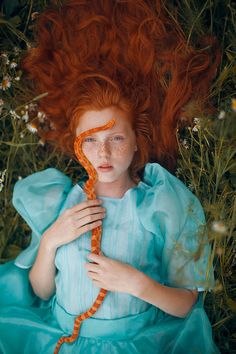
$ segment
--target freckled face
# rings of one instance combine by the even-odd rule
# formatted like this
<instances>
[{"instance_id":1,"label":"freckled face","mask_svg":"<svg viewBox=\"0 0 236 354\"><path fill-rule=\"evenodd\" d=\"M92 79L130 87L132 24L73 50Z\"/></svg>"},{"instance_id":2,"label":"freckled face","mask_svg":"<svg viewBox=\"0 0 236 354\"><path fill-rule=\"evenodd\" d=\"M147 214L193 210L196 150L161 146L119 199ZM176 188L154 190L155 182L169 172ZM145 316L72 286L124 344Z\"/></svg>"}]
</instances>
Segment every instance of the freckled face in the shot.
<instances>
[{"instance_id":1,"label":"freckled face","mask_svg":"<svg viewBox=\"0 0 236 354\"><path fill-rule=\"evenodd\" d=\"M82 148L85 155L95 168L98 174L98 180L101 182L112 182L116 181L120 178L129 177L128 169L133 159L134 154L137 150L135 134L132 128L128 117L126 113L116 108L111 107L98 111L87 111L80 117L76 132L76 136L87 130L104 125L113 118L116 122L114 126L107 130L98 132L86 138L83 143ZM106 164L113 167L109 169L101 168L100 166Z\"/></svg>"}]
</instances>

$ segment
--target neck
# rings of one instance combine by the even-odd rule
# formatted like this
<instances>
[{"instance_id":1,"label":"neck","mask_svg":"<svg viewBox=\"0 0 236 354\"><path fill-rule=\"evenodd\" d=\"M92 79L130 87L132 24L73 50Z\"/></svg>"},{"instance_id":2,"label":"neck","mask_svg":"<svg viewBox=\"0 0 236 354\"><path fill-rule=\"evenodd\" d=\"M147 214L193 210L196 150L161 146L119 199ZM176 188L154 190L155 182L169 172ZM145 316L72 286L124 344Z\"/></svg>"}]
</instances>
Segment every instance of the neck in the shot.
<instances>
[{"instance_id":1,"label":"neck","mask_svg":"<svg viewBox=\"0 0 236 354\"><path fill-rule=\"evenodd\" d=\"M122 198L126 191L131 188L136 186L136 184L129 176L128 180L127 178L119 179L113 182L100 182L98 181L95 186L95 192L98 197L100 196L116 198Z\"/></svg>"}]
</instances>

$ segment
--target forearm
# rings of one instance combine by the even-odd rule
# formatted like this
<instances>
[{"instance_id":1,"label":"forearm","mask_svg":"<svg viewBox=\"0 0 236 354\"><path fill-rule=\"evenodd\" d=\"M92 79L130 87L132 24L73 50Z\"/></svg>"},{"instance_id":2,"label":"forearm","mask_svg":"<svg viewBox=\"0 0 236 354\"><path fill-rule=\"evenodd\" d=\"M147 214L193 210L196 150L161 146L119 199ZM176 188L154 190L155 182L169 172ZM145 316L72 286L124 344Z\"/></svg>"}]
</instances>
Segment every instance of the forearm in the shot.
<instances>
[{"instance_id":1,"label":"forearm","mask_svg":"<svg viewBox=\"0 0 236 354\"><path fill-rule=\"evenodd\" d=\"M162 285L153 279L141 272L140 271L136 281L137 285L133 287L132 295L137 297L149 303L154 305L159 308L163 311L173 316L180 317L185 317L189 312L196 301L197 297L197 291L192 292L186 289L180 288L174 288Z\"/></svg>"},{"instance_id":2,"label":"forearm","mask_svg":"<svg viewBox=\"0 0 236 354\"><path fill-rule=\"evenodd\" d=\"M33 289L36 295L44 300L48 300L52 296L55 291L55 281L56 269L54 261L55 259L56 249L51 247L47 241L46 237L43 236L40 244L36 260L29 274L29 278Z\"/></svg>"}]
</instances>

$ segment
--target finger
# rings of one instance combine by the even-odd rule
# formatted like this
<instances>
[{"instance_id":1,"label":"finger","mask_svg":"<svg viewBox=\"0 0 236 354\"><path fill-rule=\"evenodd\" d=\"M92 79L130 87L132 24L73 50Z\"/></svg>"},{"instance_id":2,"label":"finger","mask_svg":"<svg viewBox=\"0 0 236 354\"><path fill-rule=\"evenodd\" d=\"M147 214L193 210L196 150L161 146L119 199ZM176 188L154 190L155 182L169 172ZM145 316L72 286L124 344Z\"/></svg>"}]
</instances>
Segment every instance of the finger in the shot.
<instances>
[{"instance_id":1,"label":"finger","mask_svg":"<svg viewBox=\"0 0 236 354\"><path fill-rule=\"evenodd\" d=\"M104 212L102 213L106 212L106 209L104 207L100 206L96 207L97 206L91 206L85 209L81 210L79 214L83 216L85 216L91 213L95 214L96 213L100 213ZM76 214L78 214L77 212Z\"/></svg>"},{"instance_id":2,"label":"finger","mask_svg":"<svg viewBox=\"0 0 236 354\"><path fill-rule=\"evenodd\" d=\"M98 221L100 221L105 218L105 215L103 214L92 214L94 215L89 215L80 219L74 221L76 221L77 228L79 228L85 225Z\"/></svg>"},{"instance_id":3,"label":"finger","mask_svg":"<svg viewBox=\"0 0 236 354\"><path fill-rule=\"evenodd\" d=\"M101 282L101 280L98 274L96 273L91 272L87 272L87 274L92 281L97 281Z\"/></svg>"},{"instance_id":4,"label":"finger","mask_svg":"<svg viewBox=\"0 0 236 354\"><path fill-rule=\"evenodd\" d=\"M104 263L104 258L105 258L104 256L90 253L90 254L87 255L87 257L88 259L93 261L97 263L97 264L101 264Z\"/></svg>"},{"instance_id":5,"label":"finger","mask_svg":"<svg viewBox=\"0 0 236 354\"><path fill-rule=\"evenodd\" d=\"M87 224L83 226L79 225L78 226L77 228L80 234L81 235L98 227L102 227L102 222L103 221L100 220L96 221L92 223Z\"/></svg>"},{"instance_id":6,"label":"finger","mask_svg":"<svg viewBox=\"0 0 236 354\"><path fill-rule=\"evenodd\" d=\"M93 199L95 200L87 200L75 205L76 206L74 206L70 208L72 212L74 212L82 210L86 208L88 208L92 206L98 206L102 204L102 201L97 199Z\"/></svg>"},{"instance_id":7,"label":"finger","mask_svg":"<svg viewBox=\"0 0 236 354\"><path fill-rule=\"evenodd\" d=\"M100 269L96 264L92 263L85 263L85 266L87 270L95 273L99 273L100 271Z\"/></svg>"},{"instance_id":8,"label":"finger","mask_svg":"<svg viewBox=\"0 0 236 354\"><path fill-rule=\"evenodd\" d=\"M105 217L106 213L105 209L100 207L89 207L91 208L84 209L79 212L77 212L73 215L75 219L75 220L79 220L85 217L89 217L91 215L98 215L101 219L101 217Z\"/></svg>"}]
</instances>

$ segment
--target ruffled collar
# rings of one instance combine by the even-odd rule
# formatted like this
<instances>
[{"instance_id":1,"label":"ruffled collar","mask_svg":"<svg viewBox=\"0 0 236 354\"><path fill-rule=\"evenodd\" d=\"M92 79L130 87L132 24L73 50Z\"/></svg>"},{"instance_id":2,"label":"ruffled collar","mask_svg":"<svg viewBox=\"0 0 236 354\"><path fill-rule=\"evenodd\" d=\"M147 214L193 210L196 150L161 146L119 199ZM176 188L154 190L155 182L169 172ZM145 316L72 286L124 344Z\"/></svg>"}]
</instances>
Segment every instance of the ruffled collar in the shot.
<instances>
[{"instance_id":1,"label":"ruffled collar","mask_svg":"<svg viewBox=\"0 0 236 354\"><path fill-rule=\"evenodd\" d=\"M157 163L147 163L145 166L144 172L143 174L143 178L136 186L131 188L127 190L121 198L117 198L102 196L96 196L100 199L105 200L118 201L122 201L128 196L134 192L141 189L150 189L150 187L154 187L159 184L163 184L161 183L160 174L160 170L164 169L162 166ZM77 183L77 187L82 190L82 191L85 195L83 188L85 181L80 181Z\"/></svg>"}]
</instances>

